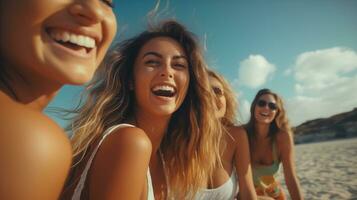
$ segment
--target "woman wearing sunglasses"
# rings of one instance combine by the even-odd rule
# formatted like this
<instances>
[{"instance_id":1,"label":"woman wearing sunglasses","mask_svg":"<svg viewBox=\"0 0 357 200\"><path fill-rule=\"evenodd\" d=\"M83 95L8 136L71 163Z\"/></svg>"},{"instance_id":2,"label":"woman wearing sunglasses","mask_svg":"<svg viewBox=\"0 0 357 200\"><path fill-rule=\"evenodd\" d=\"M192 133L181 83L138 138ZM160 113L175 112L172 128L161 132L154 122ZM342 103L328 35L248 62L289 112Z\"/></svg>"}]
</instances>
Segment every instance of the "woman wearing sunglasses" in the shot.
<instances>
[{"instance_id":1,"label":"woman wearing sunglasses","mask_svg":"<svg viewBox=\"0 0 357 200\"><path fill-rule=\"evenodd\" d=\"M300 187L295 170L293 140L292 131L288 121L282 100L277 94L268 89L262 89L257 94L254 99L250 109L251 115L249 122L244 126L248 134L252 167L254 185L259 196L267 196L277 200L286 199L285 195L279 183L277 182L276 178L281 162L283 166L285 181L291 197L291 199L303 199Z\"/></svg>"}]
</instances>

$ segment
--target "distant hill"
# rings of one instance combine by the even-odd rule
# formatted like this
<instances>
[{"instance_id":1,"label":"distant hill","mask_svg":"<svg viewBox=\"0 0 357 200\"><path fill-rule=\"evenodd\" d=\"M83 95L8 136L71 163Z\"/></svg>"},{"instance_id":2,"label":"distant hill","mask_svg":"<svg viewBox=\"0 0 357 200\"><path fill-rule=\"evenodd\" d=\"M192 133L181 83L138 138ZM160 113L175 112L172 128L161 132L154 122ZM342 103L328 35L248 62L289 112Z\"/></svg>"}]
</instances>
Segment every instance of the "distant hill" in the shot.
<instances>
[{"instance_id":1,"label":"distant hill","mask_svg":"<svg viewBox=\"0 0 357 200\"><path fill-rule=\"evenodd\" d=\"M295 144L323 141L344 138L357 137L357 108L352 109L354 110L348 112L342 113L332 116L328 118L322 118L308 121L294 128L295 138Z\"/></svg>"}]
</instances>

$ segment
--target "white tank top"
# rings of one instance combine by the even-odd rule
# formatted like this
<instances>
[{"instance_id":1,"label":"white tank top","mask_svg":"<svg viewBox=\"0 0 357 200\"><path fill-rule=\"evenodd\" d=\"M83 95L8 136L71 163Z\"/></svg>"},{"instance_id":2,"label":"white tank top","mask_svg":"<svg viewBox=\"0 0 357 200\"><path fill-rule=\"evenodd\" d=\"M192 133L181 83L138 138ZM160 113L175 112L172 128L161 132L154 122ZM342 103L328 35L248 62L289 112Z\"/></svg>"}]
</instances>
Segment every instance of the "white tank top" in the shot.
<instances>
[{"instance_id":1,"label":"white tank top","mask_svg":"<svg viewBox=\"0 0 357 200\"><path fill-rule=\"evenodd\" d=\"M194 199L197 200L233 200L236 195L237 194L239 189L237 183L237 177L235 168L233 168L230 178L223 184L220 186L216 188L210 189L205 189L199 190Z\"/></svg>"},{"instance_id":2,"label":"white tank top","mask_svg":"<svg viewBox=\"0 0 357 200\"><path fill-rule=\"evenodd\" d=\"M76 187L72 197L72 200L80 200L81 194L84 187L85 181L89 170L95 155L98 150L100 145L101 145L105 138L115 130L119 128L128 127L134 127L134 126L130 124L126 124L122 123L124 124L119 124L111 127L107 129L104 133L102 138L99 143L95 148L87 163L83 172L81 175L79 182ZM148 184L147 193L147 200L154 200L154 195L150 171L148 168L147 175L147 186Z\"/></svg>"}]
</instances>

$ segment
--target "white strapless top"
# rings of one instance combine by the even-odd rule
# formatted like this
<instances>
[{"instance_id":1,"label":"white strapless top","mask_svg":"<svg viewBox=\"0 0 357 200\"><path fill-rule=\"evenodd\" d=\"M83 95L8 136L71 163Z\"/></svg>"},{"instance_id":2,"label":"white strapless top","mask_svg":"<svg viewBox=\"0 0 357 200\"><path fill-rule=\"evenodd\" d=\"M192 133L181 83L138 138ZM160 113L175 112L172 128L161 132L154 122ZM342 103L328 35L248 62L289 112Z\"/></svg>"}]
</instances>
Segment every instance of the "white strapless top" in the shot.
<instances>
[{"instance_id":1,"label":"white strapless top","mask_svg":"<svg viewBox=\"0 0 357 200\"><path fill-rule=\"evenodd\" d=\"M233 200L236 195L237 194L239 189L237 183L237 177L235 168L233 168L232 171L230 178L223 184L220 186L216 188L210 189L205 189L199 190L199 191L195 196L194 200Z\"/></svg>"}]
</instances>

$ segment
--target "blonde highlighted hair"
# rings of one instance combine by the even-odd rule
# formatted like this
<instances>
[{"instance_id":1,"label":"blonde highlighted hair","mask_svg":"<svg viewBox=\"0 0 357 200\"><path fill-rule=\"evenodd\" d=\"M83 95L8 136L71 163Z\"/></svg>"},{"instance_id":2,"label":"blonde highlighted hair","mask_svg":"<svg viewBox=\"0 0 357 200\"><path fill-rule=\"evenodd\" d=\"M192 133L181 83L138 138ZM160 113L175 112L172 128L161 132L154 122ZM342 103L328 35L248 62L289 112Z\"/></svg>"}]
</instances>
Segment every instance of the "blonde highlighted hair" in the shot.
<instances>
[{"instance_id":1,"label":"blonde highlighted hair","mask_svg":"<svg viewBox=\"0 0 357 200\"><path fill-rule=\"evenodd\" d=\"M210 76L215 79L222 85L223 89L223 94L226 100L226 110L225 114L221 120L223 125L226 126L233 126L237 124L237 109L238 107L237 98L234 92L229 84L222 75L221 75L214 71L210 69L208 71L209 76Z\"/></svg>"},{"instance_id":2,"label":"blonde highlighted hair","mask_svg":"<svg viewBox=\"0 0 357 200\"><path fill-rule=\"evenodd\" d=\"M141 48L150 40L157 37L168 37L178 42L183 48L188 58L190 79L189 87L185 98L179 109L173 114L160 147L164 155L170 179L171 192L179 198L192 198L198 189L206 184L211 175L216 164L220 163L219 144L222 135L219 123L215 116L211 114L214 110L214 98L210 88L206 66L196 37L182 25L175 21L164 21L156 27L152 27L137 36L119 43L108 55L104 63L96 74L96 78L87 87L87 97L85 103L75 111L78 115L74 119L71 128L73 133L72 142L75 159L79 164L74 166L71 179L66 184L70 185L71 180L76 181L80 175L77 171L82 171L86 161L91 153L91 149L101 137L104 131L112 126L126 121L134 116L135 97L134 92L130 88L133 81L133 69L135 60Z\"/></svg>"}]
</instances>

